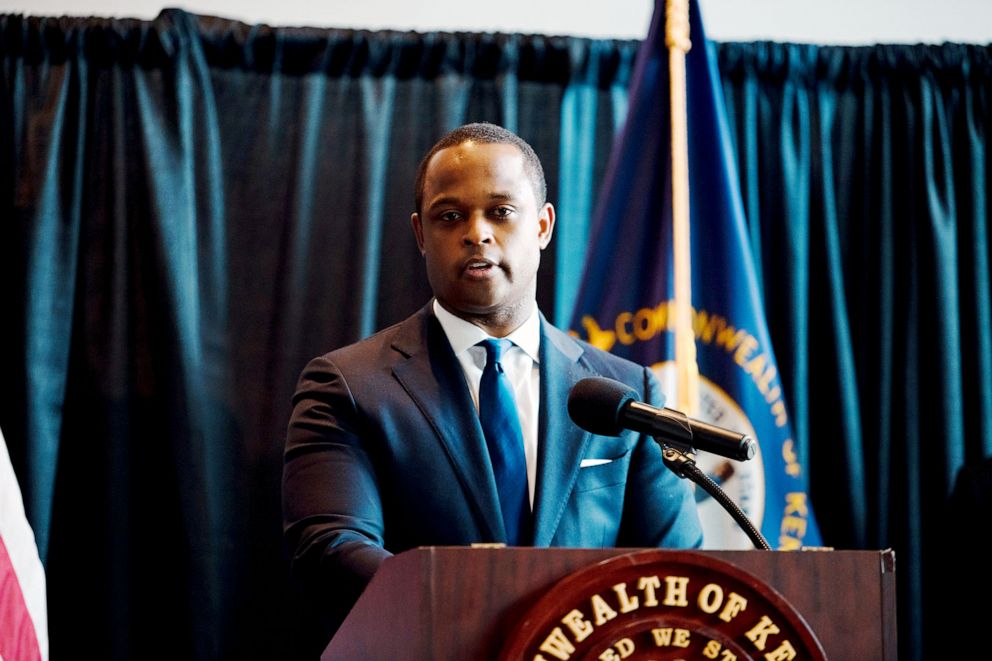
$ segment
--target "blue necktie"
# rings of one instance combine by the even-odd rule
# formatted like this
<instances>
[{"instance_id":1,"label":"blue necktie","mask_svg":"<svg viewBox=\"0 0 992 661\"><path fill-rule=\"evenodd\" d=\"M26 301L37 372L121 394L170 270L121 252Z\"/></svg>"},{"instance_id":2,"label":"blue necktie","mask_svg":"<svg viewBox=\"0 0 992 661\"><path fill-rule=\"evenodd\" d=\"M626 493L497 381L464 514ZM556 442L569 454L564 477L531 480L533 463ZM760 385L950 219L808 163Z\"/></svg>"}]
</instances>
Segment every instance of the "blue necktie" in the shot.
<instances>
[{"instance_id":1,"label":"blue necktie","mask_svg":"<svg viewBox=\"0 0 992 661\"><path fill-rule=\"evenodd\" d=\"M526 462L524 451L522 430L511 385L500 362L503 354L512 344L510 340L489 339L478 343L486 349L487 359L480 383L479 398L480 421L489 451L509 545L518 545L524 542L530 514Z\"/></svg>"}]
</instances>

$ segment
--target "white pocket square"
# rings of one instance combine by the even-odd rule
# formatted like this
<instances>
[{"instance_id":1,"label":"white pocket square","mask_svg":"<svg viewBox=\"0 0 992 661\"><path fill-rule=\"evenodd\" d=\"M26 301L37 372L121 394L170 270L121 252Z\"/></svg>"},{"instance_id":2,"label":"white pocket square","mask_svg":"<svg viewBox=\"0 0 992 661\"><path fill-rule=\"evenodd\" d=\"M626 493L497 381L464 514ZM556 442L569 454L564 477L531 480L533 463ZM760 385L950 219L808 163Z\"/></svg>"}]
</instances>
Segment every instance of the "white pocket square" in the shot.
<instances>
[{"instance_id":1,"label":"white pocket square","mask_svg":"<svg viewBox=\"0 0 992 661\"><path fill-rule=\"evenodd\" d=\"M580 468L584 468L606 464L611 463L614 459L583 459L580 463Z\"/></svg>"}]
</instances>

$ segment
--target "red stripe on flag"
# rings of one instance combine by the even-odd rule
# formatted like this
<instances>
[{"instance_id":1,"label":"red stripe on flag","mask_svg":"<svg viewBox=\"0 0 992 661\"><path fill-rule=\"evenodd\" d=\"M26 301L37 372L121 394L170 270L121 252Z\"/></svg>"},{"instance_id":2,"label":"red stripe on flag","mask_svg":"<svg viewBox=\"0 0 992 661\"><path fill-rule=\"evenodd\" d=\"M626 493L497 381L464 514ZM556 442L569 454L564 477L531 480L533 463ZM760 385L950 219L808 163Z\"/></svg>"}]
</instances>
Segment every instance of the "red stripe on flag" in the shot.
<instances>
[{"instance_id":1,"label":"red stripe on flag","mask_svg":"<svg viewBox=\"0 0 992 661\"><path fill-rule=\"evenodd\" d=\"M5 661L40 661L41 657L36 631L22 593L21 587L2 537L0 537L0 656Z\"/></svg>"}]
</instances>

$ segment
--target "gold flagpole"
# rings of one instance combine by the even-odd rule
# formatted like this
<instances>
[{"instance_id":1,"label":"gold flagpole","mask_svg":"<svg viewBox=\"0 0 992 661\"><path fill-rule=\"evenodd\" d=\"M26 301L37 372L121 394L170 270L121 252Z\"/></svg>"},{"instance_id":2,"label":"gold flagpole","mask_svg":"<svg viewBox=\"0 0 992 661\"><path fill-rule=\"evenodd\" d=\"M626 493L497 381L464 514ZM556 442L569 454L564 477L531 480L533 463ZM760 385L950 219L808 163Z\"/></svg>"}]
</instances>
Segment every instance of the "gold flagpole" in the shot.
<instances>
[{"instance_id":1,"label":"gold flagpole","mask_svg":"<svg viewBox=\"0 0 992 661\"><path fill-rule=\"evenodd\" d=\"M677 399L679 409L690 415L698 415L698 371L691 311L691 276L687 126L685 55L690 49L689 0L666 0L666 44L669 50L671 122L674 268L675 350L677 377Z\"/></svg>"}]
</instances>

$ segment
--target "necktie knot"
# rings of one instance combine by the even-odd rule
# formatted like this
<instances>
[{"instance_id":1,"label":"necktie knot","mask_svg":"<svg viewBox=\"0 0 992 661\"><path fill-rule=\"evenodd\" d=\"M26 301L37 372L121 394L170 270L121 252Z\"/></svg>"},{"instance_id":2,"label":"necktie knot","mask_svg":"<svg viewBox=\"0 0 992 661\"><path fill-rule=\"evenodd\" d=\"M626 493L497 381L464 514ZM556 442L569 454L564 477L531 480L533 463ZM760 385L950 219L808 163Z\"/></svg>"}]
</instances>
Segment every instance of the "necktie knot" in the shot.
<instances>
[{"instance_id":1,"label":"necktie knot","mask_svg":"<svg viewBox=\"0 0 992 661\"><path fill-rule=\"evenodd\" d=\"M487 365L500 363L501 360L506 351L512 346L512 342L507 339L491 339L482 340L479 344L485 349L487 358Z\"/></svg>"}]
</instances>

